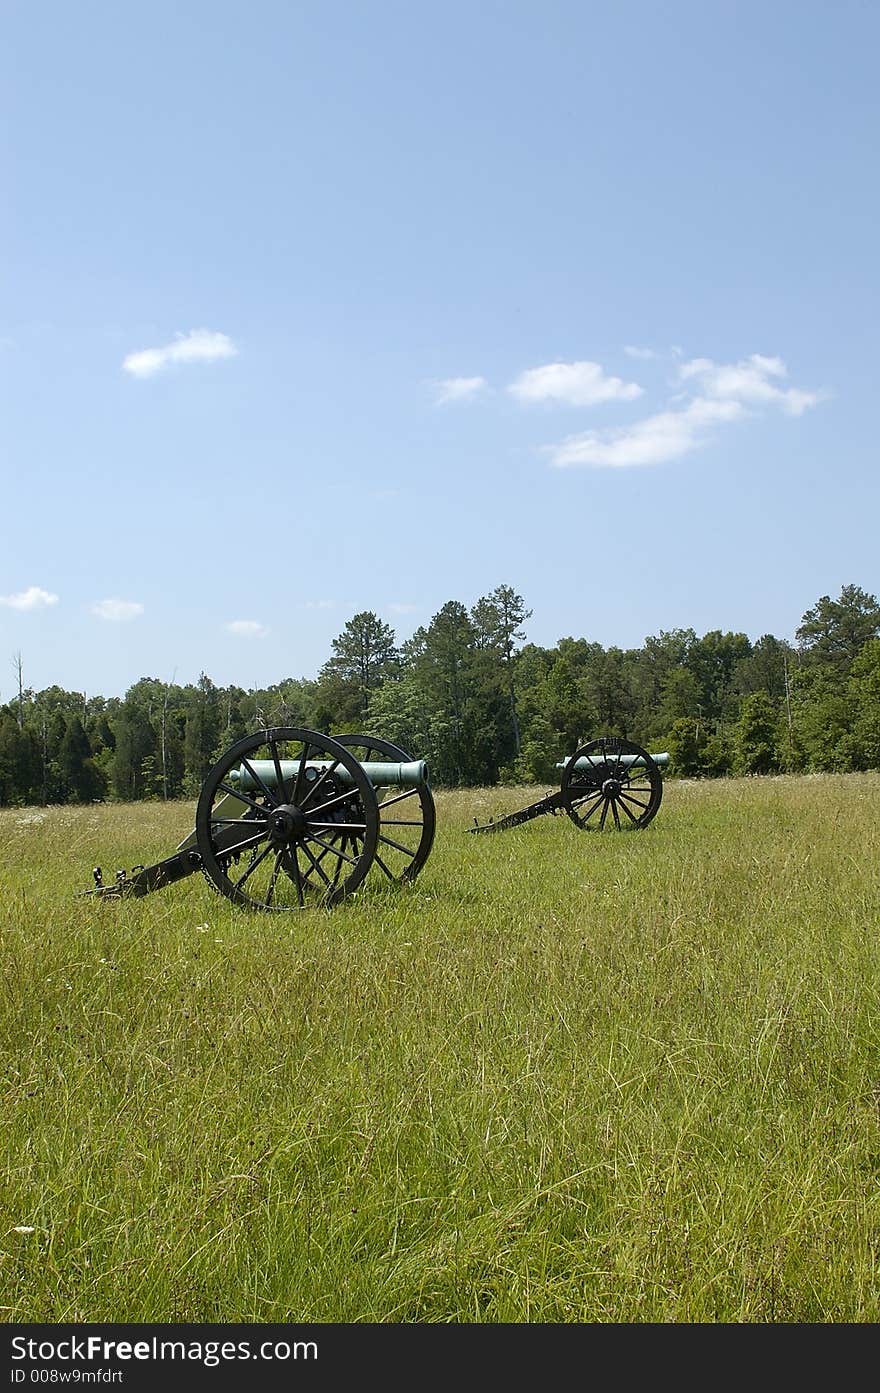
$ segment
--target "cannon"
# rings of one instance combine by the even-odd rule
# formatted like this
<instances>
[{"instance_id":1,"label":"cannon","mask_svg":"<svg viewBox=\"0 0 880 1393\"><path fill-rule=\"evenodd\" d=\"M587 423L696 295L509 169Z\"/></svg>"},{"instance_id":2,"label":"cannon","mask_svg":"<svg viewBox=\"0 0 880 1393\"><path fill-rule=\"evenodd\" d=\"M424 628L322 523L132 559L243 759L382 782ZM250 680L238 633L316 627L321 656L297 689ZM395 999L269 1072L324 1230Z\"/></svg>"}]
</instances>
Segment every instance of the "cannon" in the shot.
<instances>
[{"instance_id":1,"label":"cannon","mask_svg":"<svg viewBox=\"0 0 880 1393\"><path fill-rule=\"evenodd\" d=\"M81 893L106 898L143 897L200 870L216 890L241 907L277 912L335 905L360 887L374 866L391 883L413 881L424 866L433 845L436 817L426 761L411 758L403 748L375 736L351 733L331 737L306 728L284 727L257 731L231 746L208 773L197 802L194 827L172 855L156 863L118 871L106 885L100 867L93 868L93 887ZM603 737L582 746L556 767L562 770L560 788L521 810L466 830L479 833L496 832L547 814L565 812L582 831L644 828L656 814L663 794L660 767L669 761L668 753L652 754L618 737Z\"/></svg>"},{"instance_id":2,"label":"cannon","mask_svg":"<svg viewBox=\"0 0 880 1393\"><path fill-rule=\"evenodd\" d=\"M562 770L560 788L522 809L482 824L475 819L470 833L492 833L511 828L543 815L565 812L580 830L590 831L643 829L656 815L662 799L662 781L660 767L669 763L669 753L650 754L639 746L622 738L605 736L583 745L567 760L559 762L556 767Z\"/></svg>"},{"instance_id":3,"label":"cannon","mask_svg":"<svg viewBox=\"0 0 880 1393\"><path fill-rule=\"evenodd\" d=\"M357 733L330 737L306 728L286 727L261 730L232 745L210 770L198 798L194 827L172 855L155 864L134 866L105 884L100 866L93 869L94 886L83 894L110 898L141 897L201 870L215 889L240 906L274 912L335 905L362 885L373 866L390 882L413 881L425 864L435 836L435 810L425 760L413 760L402 748L378 737Z\"/></svg>"}]
</instances>

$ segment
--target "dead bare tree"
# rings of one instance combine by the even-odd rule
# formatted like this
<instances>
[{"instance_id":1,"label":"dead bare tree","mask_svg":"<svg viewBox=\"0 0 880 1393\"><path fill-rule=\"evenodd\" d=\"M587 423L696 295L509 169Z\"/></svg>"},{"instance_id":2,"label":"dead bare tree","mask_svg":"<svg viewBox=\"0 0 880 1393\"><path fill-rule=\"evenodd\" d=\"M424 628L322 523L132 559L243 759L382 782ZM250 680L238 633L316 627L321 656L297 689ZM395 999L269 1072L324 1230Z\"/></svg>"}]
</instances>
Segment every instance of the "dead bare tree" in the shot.
<instances>
[{"instance_id":1,"label":"dead bare tree","mask_svg":"<svg viewBox=\"0 0 880 1393\"><path fill-rule=\"evenodd\" d=\"M23 661L21 652L19 651L13 655L12 664L17 677L18 691L18 721L19 729L23 728L23 704L24 700L23 679Z\"/></svg>"}]
</instances>

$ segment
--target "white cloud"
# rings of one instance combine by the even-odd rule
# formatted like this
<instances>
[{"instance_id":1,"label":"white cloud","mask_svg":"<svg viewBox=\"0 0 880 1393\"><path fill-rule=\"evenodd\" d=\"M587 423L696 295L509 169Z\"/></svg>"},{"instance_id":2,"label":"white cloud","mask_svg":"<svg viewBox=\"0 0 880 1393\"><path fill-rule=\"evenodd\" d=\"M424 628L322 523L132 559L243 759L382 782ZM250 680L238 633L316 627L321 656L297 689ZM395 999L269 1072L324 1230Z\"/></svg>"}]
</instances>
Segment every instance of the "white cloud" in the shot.
<instances>
[{"instance_id":1,"label":"white cloud","mask_svg":"<svg viewBox=\"0 0 880 1393\"><path fill-rule=\"evenodd\" d=\"M634 359L641 360L654 360L658 355L654 350L630 345L626 345L623 350L626 355Z\"/></svg>"},{"instance_id":2,"label":"white cloud","mask_svg":"<svg viewBox=\"0 0 880 1393\"><path fill-rule=\"evenodd\" d=\"M330 599L318 599L316 600L308 600L301 603L303 607L310 610L324 610L334 608L334 601Z\"/></svg>"},{"instance_id":3,"label":"white cloud","mask_svg":"<svg viewBox=\"0 0 880 1393\"><path fill-rule=\"evenodd\" d=\"M516 399L527 403L551 401L574 406L591 406L610 401L626 401L642 396L643 390L637 383L628 383L617 377L606 376L600 364L588 360L569 363L553 363L524 371L507 389Z\"/></svg>"},{"instance_id":4,"label":"white cloud","mask_svg":"<svg viewBox=\"0 0 880 1393\"><path fill-rule=\"evenodd\" d=\"M447 379L439 381L434 384L437 389L436 404L442 404L470 400L489 387L486 379L480 375L473 377L460 377Z\"/></svg>"},{"instance_id":5,"label":"white cloud","mask_svg":"<svg viewBox=\"0 0 880 1393\"><path fill-rule=\"evenodd\" d=\"M707 358L696 358L681 365L679 375L681 382L694 381L700 391L708 397L758 405L778 405L788 414L798 416L821 400L823 393L781 386L778 381L787 379L787 367L781 358L754 354L734 364L718 364Z\"/></svg>"},{"instance_id":6,"label":"white cloud","mask_svg":"<svg viewBox=\"0 0 880 1393\"><path fill-rule=\"evenodd\" d=\"M138 378L147 378L176 363L207 362L235 356L238 351L231 339L225 334L203 328L192 330L186 334L178 333L173 342L162 347L145 349L126 355L122 365L125 371Z\"/></svg>"},{"instance_id":7,"label":"white cloud","mask_svg":"<svg viewBox=\"0 0 880 1393\"><path fill-rule=\"evenodd\" d=\"M115 598L109 598L96 603L92 608L92 613L103 620L116 623L132 621L144 612L144 605L138 602L126 601Z\"/></svg>"},{"instance_id":8,"label":"white cloud","mask_svg":"<svg viewBox=\"0 0 880 1393\"><path fill-rule=\"evenodd\" d=\"M0 605L21 611L29 611L54 605L58 602L59 597L37 586L32 586L16 595L0 596Z\"/></svg>"},{"instance_id":9,"label":"white cloud","mask_svg":"<svg viewBox=\"0 0 880 1393\"><path fill-rule=\"evenodd\" d=\"M737 419L746 413L738 402L713 402L700 397L681 410L660 412L630 426L602 431L590 431L569 437L557 445L548 448L552 464L558 467L588 466L616 468L663 463L681 457L704 443L711 426Z\"/></svg>"},{"instance_id":10,"label":"white cloud","mask_svg":"<svg viewBox=\"0 0 880 1393\"><path fill-rule=\"evenodd\" d=\"M235 620L226 624L227 631L238 637L251 638L261 638L268 635L269 629L259 621L251 620Z\"/></svg>"},{"instance_id":11,"label":"white cloud","mask_svg":"<svg viewBox=\"0 0 880 1393\"><path fill-rule=\"evenodd\" d=\"M734 364L718 364L707 358L694 359L680 365L677 378L685 387L672 400L686 403L678 408L665 410L625 427L574 434L545 450L554 466L561 468L583 466L615 468L664 463L681 457L706 443L716 427L739 420L766 407L778 407L788 414L798 416L824 398L825 393L781 386L787 377L786 364L779 358L755 354Z\"/></svg>"}]
</instances>

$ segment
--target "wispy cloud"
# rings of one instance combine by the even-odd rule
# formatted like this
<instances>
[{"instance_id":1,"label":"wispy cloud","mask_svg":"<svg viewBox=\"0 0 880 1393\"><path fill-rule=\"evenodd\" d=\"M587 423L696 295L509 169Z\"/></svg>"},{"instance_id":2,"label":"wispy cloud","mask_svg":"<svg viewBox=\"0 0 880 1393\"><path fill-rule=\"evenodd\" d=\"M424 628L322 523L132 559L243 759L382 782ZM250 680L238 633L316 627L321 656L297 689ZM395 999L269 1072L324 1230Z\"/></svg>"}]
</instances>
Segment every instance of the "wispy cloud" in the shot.
<instances>
[{"instance_id":1,"label":"wispy cloud","mask_svg":"<svg viewBox=\"0 0 880 1393\"><path fill-rule=\"evenodd\" d=\"M141 602L127 601L116 598L108 598L96 603L92 607L92 613L103 620L116 623L128 622L140 616L144 611L144 606Z\"/></svg>"},{"instance_id":2,"label":"wispy cloud","mask_svg":"<svg viewBox=\"0 0 880 1393\"><path fill-rule=\"evenodd\" d=\"M59 599L58 595L49 592L37 586L32 586L20 593L6 596L0 596L0 605L20 611L30 611L55 605Z\"/></svg>"},{"instance_id":3,"label":"wispy cloud","mask_svg":"<svg viewBox=\"0 0 880 1393\"><path fill-rule=\"evenodd\" d=\"M681 365L678 376L685 389L676 397L685 401L681 407L665 410L624 427L579 433L544 449L554 467L579 467L617 468L664 463L682 457L708 442L718 427L759 413L766 407L777 407L791 415L798 415L824 398L827 393L779 386L779 382L788 376L784 361L756 354L734 364L718 364L708 359L695 359ZM698 389L688 400L691 384Z\"/></svg>"},{"instance_id":4,"label":"wispy cloud","mask_svg":"<svg viewBox=\"0 0 880 1393\"><path fill-rule=\"evenodd\" d=\"M418 606L414 604L405 602L390 602L387 607L388 612L399 616L403 616L418 612Z\"/></svg>"},{"instance_id":5,"label":"wispy cloud","mask_svg":"<svg viewBox=\"0 0 880 1393\"><path fill-rule=\"evenodd\" d=\"M311 610L326 610L334 607L335 602L330 599L311 599L302 602L302 607Z\"/></svg>"},{"instance_id":6,"label":"wispy cloud","mask_svg":"<svg viewBox=\"0 0 880 1393\"><path fill-rule=\"evenodd\" d=\"M578 361L570 363L557 362L524 371L506 390L523 403L552 402L573 406L592 406L607 402L632 400L642 395L644 389L636 383L624 381L620 378L606 375L600 364L590 361Z\"/></svg>"},{"instance_id":7,"label":"wispy cloud","mask_svg":"<svg viewBox=\"0 0 880 1393\"><path fill-rule=\"evenodd\" d=\"M259 638L266 637L269 632L269 628L257 620L234 620L226 624L227 631L235 636L245 638Z\"/></svg>"},{"instance_id":8,"label":"wispy cloud","mask_svg":"<svg viewBox=\"0 0 880 1393\"><path fill-rule=\"evenodd\" d=\"M471 400L488 388L487 380L481 376L472 377L456 377L438 381L433 384L436 390L435 403L439 405L454 402L461 402Z\"/></svg>"},{"instance_id":9,"label":"wispy cloud","mask_svg":"<svg viewBox=\"0 0 880 1393\"><path fill-rule=\"evenodd\" d=\"M128 354L123 361L123 370L138 378L150 377L174 364L214 361L235 356L238 351L231 339L226 334L202 328L192 330L186 334L178 333L172 342L161 347L144 349Z\"/></svg>"},{"instance_id":10,"label":"wispy cloud","mask_svg":"<svg viewBox=\"0 0 880 1393\"><path fill-rule=\"evenodd\" d=\"M626 355L634 359L647 361L655 359L659 356L655 350L648 348L630 345L626 345L623 350Z\"/></svg>"},{"instance_id":11,"label":"wispy cloud","mask_svg":"<svg viewBox=\"0 0 880 1393\"><path fill-rule=\"evenodd\" d=\"M682 382L695 381L702 392L710 398L760 405L778 405L788 414L798 416L821 400L824 393L780 386L780 381L787 378L787 367L781 358L755 354L734 364L718 364L707 358L697 358L682 364L679 370L679 378Z\"/></svg>"},{"instance_id":12,"label":"wispy cloud","mask_svg":"<svg viewBox=\"0 0 880 1393\"><path fill-rule=\"evenodd\" d=\"M702 444L711 428L721 422L736 420L745 413L743 407L737 402L724 403L697 399L684 409L658 413L629 426L603 431L589 431L568 437L559 444L547 448L553 465L559 467L588 466L614 468L663 463L683 456Z\"/></svg>"}]
</instances>

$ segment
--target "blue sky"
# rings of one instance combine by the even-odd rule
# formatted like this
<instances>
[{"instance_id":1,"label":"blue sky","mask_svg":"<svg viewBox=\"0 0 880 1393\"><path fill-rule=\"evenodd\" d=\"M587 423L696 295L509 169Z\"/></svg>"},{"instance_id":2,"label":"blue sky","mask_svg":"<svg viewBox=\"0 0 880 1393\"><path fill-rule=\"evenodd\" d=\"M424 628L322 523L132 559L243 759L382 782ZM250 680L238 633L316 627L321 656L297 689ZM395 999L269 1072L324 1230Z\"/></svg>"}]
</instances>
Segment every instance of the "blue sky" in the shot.
<instances>
[{"instance_id":1,"label":"blue sky","mask_svg":"<svg viewBox=\"0 0 880 1393\"><path fill-rule=\"evenodd\" d=\"M316 673L348 618L372 608L404 639L451 598L469 605L501 583L513 586L532 610L528 639L551 646L564 634L627 647L674 626L792 637L806 607L850 582L879 593L875 342L878 317L878 7L868 3L492 3L233 3L73 4L6 0L0 48L3 180L0 440L4 517L0 570L0 700L10 700L20 651L26 684L120 695L141 676L255 685Z\"/></svg>"}]
</instances>

